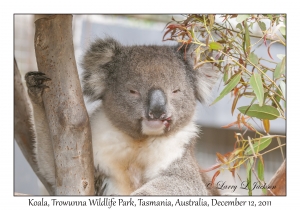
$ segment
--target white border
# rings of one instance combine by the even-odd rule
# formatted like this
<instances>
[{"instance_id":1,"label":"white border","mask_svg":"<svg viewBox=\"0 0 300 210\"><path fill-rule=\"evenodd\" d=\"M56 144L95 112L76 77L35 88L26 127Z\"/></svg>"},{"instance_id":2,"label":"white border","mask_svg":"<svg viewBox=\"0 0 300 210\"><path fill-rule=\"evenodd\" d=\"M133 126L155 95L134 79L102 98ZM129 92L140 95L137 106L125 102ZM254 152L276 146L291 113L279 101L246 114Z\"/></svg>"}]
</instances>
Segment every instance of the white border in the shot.
<instances>
[{"instance_id":1,"label":"white border","mask_svg":"<svg viewBox=\"0 0 300 210\"><path fill-rule=\"evenodd\" d=\"M29 1L14 1L6 2L2 5L1 18L1 61L4 62L1 73L1 96L3 97L1 109L1 130L5 132L1 139L1 156L0 160L1 170L1 208L6 209L11 209L14 207L22 207L22 209L28 209L28 197L24 198L13 197L13 90L13 14L16 13L78 13L134 13L194 13L192 12L210 13L287 13L287 42L289 45L287 48L287 65L289 70L287 74L288 93L287 138L287 166L288 170L287 174L288 192L288 197L243 197L240 199L259 200L271 200L273 205L267 208L294 206L298 200L299 180L294 179L299 171L298 157L299 151L298 125L299 117L299 84L300 72L298 62L299 58L297 50L299 45L299 15L298 8L294 2L270 0L263 0L242 1L238 0L230 1L222 1L218 0L212 1L154 1L92 1L74 2L51 0L53 1ZM77 197L65 197L61 198L71 200ZM227 200L227 197L221 197L220 200ZM208 196L204 199L211 199Z\"/></svg>"}]
</instances>

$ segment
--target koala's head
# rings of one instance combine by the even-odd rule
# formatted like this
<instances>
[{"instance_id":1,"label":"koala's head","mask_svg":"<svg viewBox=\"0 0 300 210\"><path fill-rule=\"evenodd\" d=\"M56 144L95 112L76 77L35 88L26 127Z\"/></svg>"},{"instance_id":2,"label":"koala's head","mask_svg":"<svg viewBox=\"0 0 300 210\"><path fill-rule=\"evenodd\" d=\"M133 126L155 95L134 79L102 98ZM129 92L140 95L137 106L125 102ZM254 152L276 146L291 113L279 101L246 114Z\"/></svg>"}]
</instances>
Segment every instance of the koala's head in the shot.
<instances>
[{"instance_id":1,"label":"koala's head","mask_svg":"<svg viewBox=\"0 0 300 210\"><path fill-rule=\"evenodd\" d=\"M168 135L177 131L191 121L196 107L196 101L205 102L217 77L217 73L211 65L197 69L193 69L193 59L191 56L191 48L185 55L184 50L178 51L178 47L173 46L123 46L112 38L102 40L100 39L95 41L85 55L82 63L85 70L83 74L83 93L92 100L102 100L102 105L105 112L110 121L120 130L126 133L136 139L141 139L150 136Z\"/></svg>"}]
</instances>

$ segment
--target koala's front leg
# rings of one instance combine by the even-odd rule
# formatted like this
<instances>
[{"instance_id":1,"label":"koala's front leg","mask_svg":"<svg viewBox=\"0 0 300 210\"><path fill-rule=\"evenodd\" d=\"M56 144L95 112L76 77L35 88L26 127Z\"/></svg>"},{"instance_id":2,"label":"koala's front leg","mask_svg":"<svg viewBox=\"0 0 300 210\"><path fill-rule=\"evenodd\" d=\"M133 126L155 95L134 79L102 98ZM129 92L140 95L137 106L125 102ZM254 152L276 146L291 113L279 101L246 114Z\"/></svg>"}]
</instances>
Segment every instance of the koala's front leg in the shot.
<instances>
[{"instance_id":1,"label":"koala's front leg","mask_svg":"<svg viewBox=\"0 0 300 210\"><path fill-rule=\"evenodd\" d=\"M43 107L42 95L45 89L50 88L44 84L44 82L52 80L46 76L45 75L44 73L36 71L32 71L34 72L29 72L25 75L25 79L28 90L28 93L32 102L35 104L42 105Z\"/></svg>"},{"instance_id":2,"label":"koala's front leg","mask_svg":"<svg viewBox=\"0 0 300 210\"><path fill-rule=\"evenodd\" d=\"M26 84L28 89L28 93L31 100L33 109L33 113L34 125L36 133L35 142L35 150L34 152L38 166L39 172L53 187L55 184L55 169L54 156L52 144L50 136L49 127L47 121L46 114L42 97L43 92L49 87L43 83L51 80L50 78L46 77L44 73L40 72L28 72L25 76Z\"/></svg>"}]
</instances>

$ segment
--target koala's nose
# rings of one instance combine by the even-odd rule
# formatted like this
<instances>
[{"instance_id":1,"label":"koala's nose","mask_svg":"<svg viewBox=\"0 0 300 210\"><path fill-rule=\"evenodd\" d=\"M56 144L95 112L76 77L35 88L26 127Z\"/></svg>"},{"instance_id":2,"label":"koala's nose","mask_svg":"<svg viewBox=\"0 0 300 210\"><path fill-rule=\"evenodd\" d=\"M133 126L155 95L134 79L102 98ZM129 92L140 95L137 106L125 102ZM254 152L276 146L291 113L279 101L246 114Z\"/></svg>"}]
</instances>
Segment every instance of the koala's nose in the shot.
<instances>
[{"instance_id":1,"label":"koala's nose","mask_svg":"<svg viewBox=\"0 0 300 210\"><path fill-rule=\"evenodd\" d=\"M148 100L148 112L147 114L149 118L154 120L163 119L166 117L166 108L167 100L165 95L163 91L159 89L153 89L149 91Z\"/></svg>"}]
</instances>

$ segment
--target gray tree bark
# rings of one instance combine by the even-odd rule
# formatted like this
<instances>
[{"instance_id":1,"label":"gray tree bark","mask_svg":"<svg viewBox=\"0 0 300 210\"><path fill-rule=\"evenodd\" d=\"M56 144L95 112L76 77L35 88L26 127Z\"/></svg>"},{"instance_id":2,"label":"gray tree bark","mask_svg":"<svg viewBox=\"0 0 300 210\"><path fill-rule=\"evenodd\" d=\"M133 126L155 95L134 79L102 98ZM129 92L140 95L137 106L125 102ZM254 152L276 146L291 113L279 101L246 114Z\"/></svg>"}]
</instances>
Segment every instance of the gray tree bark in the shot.
<instances>
[{"instance_id":1,"label":"gray tree bark","mask_svg":"<svg viewBox=\"0 0 300 210\"><path fill-rule=\"evenodd\" d=\"M270 196L270 195L285 196L286 194L286 159L281 165L279 168L276 172L271 179L269 183L269 186L276 186L276 188L271 190L272 192L267 191L267 195Z\"/></svg>"},{"instance_id":2,"label":"gray tree bark","mask_svg":"<svg viewBox=\"0 0 300 210\"><path fill-rule=\"evenodd\" d=\"M35 33L35 48L38 67L39 71L44 73L51 79L49 91L44 91L43 98L54 151L56 173L56 195L94 195L94 169L92 148L90 124L87 112L85 107L78 75L74 53L72 31L72 15L49 15L35 21L36 32Z\"/></svg>"},{"instance_id":3,"label":"gray tree bark","mask_svg":"<svg viewBox=\"0 0 300 210\"><path fill-rule=\"evenodd\" d=\"M30 101L28 97L27 93L22 82L21 75L18 68L16 61L14 61L14 138L18 144L25 158L42 183L43 183L49 194L53 194L50 185L38 172L37 164L36 164L33 153L33 139L35 135L33 126L31 122L32 114L32 108L30 105Z\"/></svg>"}]
</instances>

